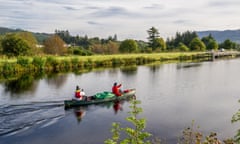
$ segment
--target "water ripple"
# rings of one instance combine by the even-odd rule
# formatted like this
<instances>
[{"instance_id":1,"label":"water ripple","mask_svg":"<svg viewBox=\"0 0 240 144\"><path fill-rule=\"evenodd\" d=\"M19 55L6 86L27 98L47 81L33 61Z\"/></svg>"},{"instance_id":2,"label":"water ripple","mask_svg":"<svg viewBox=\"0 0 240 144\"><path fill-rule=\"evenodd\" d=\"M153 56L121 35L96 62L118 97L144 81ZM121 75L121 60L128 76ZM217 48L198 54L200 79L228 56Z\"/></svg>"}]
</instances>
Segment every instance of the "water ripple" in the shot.
<instances>
[{"instance_id":1,"label":"water ripple","mask_svg":"<svg viewBox=\"0 0 240 144\"><path fill-rule=\"evenodd\" d=\"M9 105L5 104L0 106L0 118L1 116L0 123L0 136L10 136L25 131L30 128L36 125L43 125L40 127L46 127L55 123L64 116L64 112L63 105L62 101L55 101L53 102L32 102L23 104L19 104Z\"/></svg>"}]
</instances>

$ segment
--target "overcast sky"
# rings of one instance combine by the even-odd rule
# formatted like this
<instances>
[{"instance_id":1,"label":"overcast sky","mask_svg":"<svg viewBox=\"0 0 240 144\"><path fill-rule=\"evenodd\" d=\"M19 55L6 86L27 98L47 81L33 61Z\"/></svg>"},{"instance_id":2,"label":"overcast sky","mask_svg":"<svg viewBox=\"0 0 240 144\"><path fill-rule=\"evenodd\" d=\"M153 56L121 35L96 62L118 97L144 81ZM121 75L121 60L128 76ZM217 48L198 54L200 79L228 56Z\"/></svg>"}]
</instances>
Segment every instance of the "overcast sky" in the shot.
<instances>
[{"instance_id":1,"label":"overcast sky","mask_svg":"<svg viewBox=\"0 0 240 144\"><path fill-rule=\"evenodd\" d=\"M117 35L120 40L131 38L130 39L144 40L148 37L147 30L153 26L159 30L161 36L165 39L169 37L175 36L176 32L183 32L187 30L195 31L208 30L240 29L240 0L0 0L0 27L18 28L35 32L41 32L54 33L55 29L64 30L69 30L70 34L73 35L79 34L81 36L88 35L88 37L95 37L106 38L110 35L118 34Z\"/></svg>"}]
</instances>

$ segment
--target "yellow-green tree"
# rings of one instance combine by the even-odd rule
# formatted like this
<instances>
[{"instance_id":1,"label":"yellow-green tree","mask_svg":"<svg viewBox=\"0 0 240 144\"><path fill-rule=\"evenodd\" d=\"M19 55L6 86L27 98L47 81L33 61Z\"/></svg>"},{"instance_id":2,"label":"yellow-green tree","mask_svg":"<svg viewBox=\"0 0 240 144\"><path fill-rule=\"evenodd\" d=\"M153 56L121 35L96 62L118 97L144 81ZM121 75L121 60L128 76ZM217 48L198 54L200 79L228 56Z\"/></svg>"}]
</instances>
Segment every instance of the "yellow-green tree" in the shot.
<instances>
[{"instance_id":1,"label":"yellow-green tree","mask_svg":"<svg viewBox=\"0 0 240 144\"><path fill-rule=\"evenodd\" d=\"M17 34L17 36L18 36L27 42L27 43L30 48L30 53L32 54L36 54L40 53L41 50L38 48L37 47L38 42L37 41L33 34L30 32L20 32L15 34Z\"/></svg>"},{"instance_id":2,"label":"yellow-green tree","mask_svg":"<svg viewBox=\"0 0 240 144\"><path fill-rule=\"evenodd\" d=\"M128 40L125 40L120 44L119 51L123 53L131 53L139 51L138 50L138 46L136 41L131 39L126 39Z\"/></svg>"},{"instance_id":3,"label":"yellow-green tree","mask_svg":"<svg viewBox=\"0 0 240 144\"><path fill-rule=\"evenodd\" d=\"M19 35L15 34L7 34L3 39L1 43L2 45L2 50L3 54L5 54L9 56L13 56L26 55L30 55L31 53L31 48L27 41L20 37Z\"/></svg>"},{"instance_id":4,"label":"yellow-green tree","mask_svg":"<svg viewBox=\"0 0 240 144\"><path fill-rule=\"evenodd\" d=\"M196 37L196 38L193 39L190 43L190 49L194 51L205 51L206 50L206 46L205 45L200 39Z\"/></svg>"},{"instance_id":5,"label":"yellow-green tree","mask_svg":"<svg viewBox=\"0 0 240 144\"><path fill-rule=\"evenodd\" d=\"M44 52L48 54L59 55L63 55L67 53L67 47L65 43L59 36L55 35L54 35L50 37L44 41Z\"/></svg>"}]
</instances>

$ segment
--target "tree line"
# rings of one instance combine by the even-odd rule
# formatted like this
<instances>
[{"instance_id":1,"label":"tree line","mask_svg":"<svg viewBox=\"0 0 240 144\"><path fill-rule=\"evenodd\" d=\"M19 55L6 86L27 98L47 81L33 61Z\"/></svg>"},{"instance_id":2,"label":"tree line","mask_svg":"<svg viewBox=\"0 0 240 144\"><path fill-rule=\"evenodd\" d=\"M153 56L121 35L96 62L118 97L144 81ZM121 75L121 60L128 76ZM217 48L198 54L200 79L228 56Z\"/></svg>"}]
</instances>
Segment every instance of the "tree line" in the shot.
<instances>
[{"instance_id":1,"label":"tree line","mask_svg":"<svg viewBox=\"0 0 240 144\"><path fill-rule=\"evenodd\" d=\"M55 33L44 40L42 44L40 45L35 36L30 32L23 31L12 33L8 33L0 36L0 54L5 55L12 56L35 55L47 54L56 55L81 55L104 54L131 53L141 53L164 52L177 52L181 51L185 52L190 51L196 51L217 50L220 48L229 49L233 49L237 50L240 49L240 45L228 39L221 43L217 43L217 42L211 34L200 39L195 31L188 31L181 33L177 31L175 37L167 38L166 41L161 37L159 32L157 28L152 27L147 30L148 37L147 38L147 42L140 40L128 39L121 41L118 40L116 34L105 39L101 39L97 37L90 38L86 35L82 37L78 35L73 37L68 30L55 30Z\"/></svg>"}]
</instances>

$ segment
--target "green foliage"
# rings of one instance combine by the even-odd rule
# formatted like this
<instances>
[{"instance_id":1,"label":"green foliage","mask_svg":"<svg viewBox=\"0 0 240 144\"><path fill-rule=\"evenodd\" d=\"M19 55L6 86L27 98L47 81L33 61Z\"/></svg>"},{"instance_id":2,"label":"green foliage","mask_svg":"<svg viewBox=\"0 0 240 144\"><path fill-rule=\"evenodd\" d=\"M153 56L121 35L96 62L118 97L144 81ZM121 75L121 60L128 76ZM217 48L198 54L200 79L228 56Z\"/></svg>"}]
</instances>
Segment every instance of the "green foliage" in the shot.
<instances>
[{"instance_id":1,"label":"green foliage","mask_svg":"<svg viewBox=\"0 0 240 144\"><path fill-rule=\"evenodd\" d=\"M189 49L185 44L181 43L179 43L178 48L180 51L185 51L183 52L189 51Z\"/></svg>"},{"instance_id":2,"label":"green foliage","mask_svg":"<svg viewBox=\"0 0 240 144\"><path fill-rule=\"evenodd\" d=\"M231 121L233 122L231 123L235 123L240 121L240 110L238 110L233 116ZM240 128L234 138L235 142L240 143ZM239 103L240 101L240 100L238 101Z\"/></svg>"},{"instance_id":3,"label":"green foliage","mask_svg":"<svg viewBox=\"0 0 240 144\"><path fill-rule=\"evenodd\" d=\"M209 36L204 37L201 39L202 41L205 45L207 50L217 50L218 48L218 44L214 38L213 38L211 34L207 35Z\"/></svg>"},{"instance_id":4,"label":"green foliage","mask_svg":"<svg viewBox=\"0 0 240 144\"><path fill-rule=\"evenodd\" d=\"M154 41L155 50L158 49L161 51L167 50L166 49L166 44L163 38L156 38Z\"/></svg>"},{"instance_id":5,"label":"green foliage","mask_svg":"<svg viewBox=\"0 0 240 144\"><path fill-rule=\"evenodd\" d=\"M28 67L30 65L30 61L29 58L25 57L18 57L17 60L17 64L18 64L24 67Z\"/></svg>"},{"instance_id":6,"label":"green foliage","mask_svg":"<svg viewBox=\"0 0 240 144\"><path fill-rule=\"evenodd\" d=\"M129 127L122 128L119 123L113 123L112 126L112 131L111 129L112 134L113 134L111 139L108 139L103 143L108 144L118 144L116 143L125 144L150 144L150 140L145 140L151 136L151 134L149 133L144 131L146 123L146 120L143 118L137 118L138 114L139 114L142 112L142 108L138 107L137 108L137 104L140 104L140 101L134 100L132 100L132 105L130 106L131 110L129 113L131 115L125 119L133 125L133 128ZM122 131L123 132L127 135L122 141L120 136Z\"/></svg>"},{"instance_id":7,"label":"green foliage","mask_svg":"<svg viewBox=\"0 0 240 144\"><path fill-rule=\"evenodd\" d=\"M131 53L139 51L138 50L138 46L135 40L130 39L126 39L128 40L125 40L120 44L119 51L123 53Z\"/></svg>"},{"instance_id":8,"label":"green foliage","mask_svg":"<svg viewBox=\"0 0 240 144\"><path fill-rule=\"evenodd\" d=\"M48 70L53 70L58 71L59 69L58 70L60 63L61 62L52 56L50 56L46 58L45 68Z\"/></svg>"},{"instance_id":9,"label":"green foliage","mask_svg":"<svg viewBox=\"0 0 240 144\"><path fill-rule=\"evenodd\" d=\"M190 49L194 51L205 51L206 49L206 47L204 43L198 38L194 38L190 43Z\"/></svg>"},{"instance_id":10,"label":"green foliage","mask_svg":"<svg viewBox=\"0 0 240 144\"><path fill-rule=\"evenodd\" d=\"M221 43L219 47L221 48L228 49L235 49L237 44L236 43L231 41L232 40L227 39L222 43Z\"/></svg>"},{"instance_id":11,"label":"green foliage","mask_svg":"<svg viewBox=\"0 0 240 144\"><path fill-rule=\"evenodd\" d=\"M0 54L2 54L3 48L2 47L2 43L3 37L4 36L0 35Z\"/></svg>"},{"instance_id":12,"label":"green foliage","mask_svg":"<svg viewBox=\"0 0 240 144\"><path fill-rule=\"evenodd\" d=\"M3 65L3 70L5 70L1 72L5 73L9 73L14 72L15 69L14 68L16 64L11 63L7 62L6 61Z\"/></svg>"},{"instance_id":13,"label":"green foliage","mask_svg":"<svg viewBox=\"0 0 240 144\"><path fill-rule=\"evenodd\" d=\"M178 32L176 33L175 37L170 39L169 37L166 42L167 46L168 51L169 50L173 50L178 47L179 43L182 43L188 47L190 46L190 42L195 38L198 37L196 32L187 31L182 33Z\"/></svg>"},{"instance_id":14,"label":"green foliage","mask_svg":"<svg viewBox=\"0 0 240 144\"><path fill-rule=\"evenodd\" d=\"M3 54L5 54L9 56L18 56L29 55L30 53L31 48L26 41L17 35L15 34L7 34L2 41Z\"/></svg>"},{"instance_id":15,"label":"green foliage","mask_svg":"<svg viewBox=\"0 0 240 144\"><path fill-rule=\"evenodd\" d=\"M24 40L25 40L28 46L30 47L29 54L36 54L40 53L39 49L37 47L37 43L38 43L36 39L32 33L28 32L20 32L15 34L20 37Z\"/></svg>"},{"instance_id":16,"label":"green foliage","mask_svg":"<svg viewBox=\"0 0 240 144\"><path fill-rule=\"evenodd\" d=\"M75 48L71 48L72 53L73 55L77 55L86 56L93 55L93 53L91 51L83 49L84 48L78 47L73 47Z\"/></svg>"},{"instance_id":17,"label":"green foliage","mask_svg":"<svg viewBox=\"0 0 240 144\"><path fill-rule=\"evenodd\" d=\"M32 61L32 64L40 70L42 70L43 69L45 65L45 61L46 61L44 58L40 57L34 57Z\"/></svg>"},{"instance_id":18,"label":"green foliage","mask_svg":"<svg viewBox=\"0 0 240 144\"><path fill-rule=\"evenodd\" d=\"M159 34L158 29L154 28L156 27L151 27L147 32L149 36L148 39L149 42L148 43L149 47L153 49L153 52L156 48L157 50L158 45L159 44L155 42L157 42L156 39L159 38Z\"/></svg>"}]
</instances>

